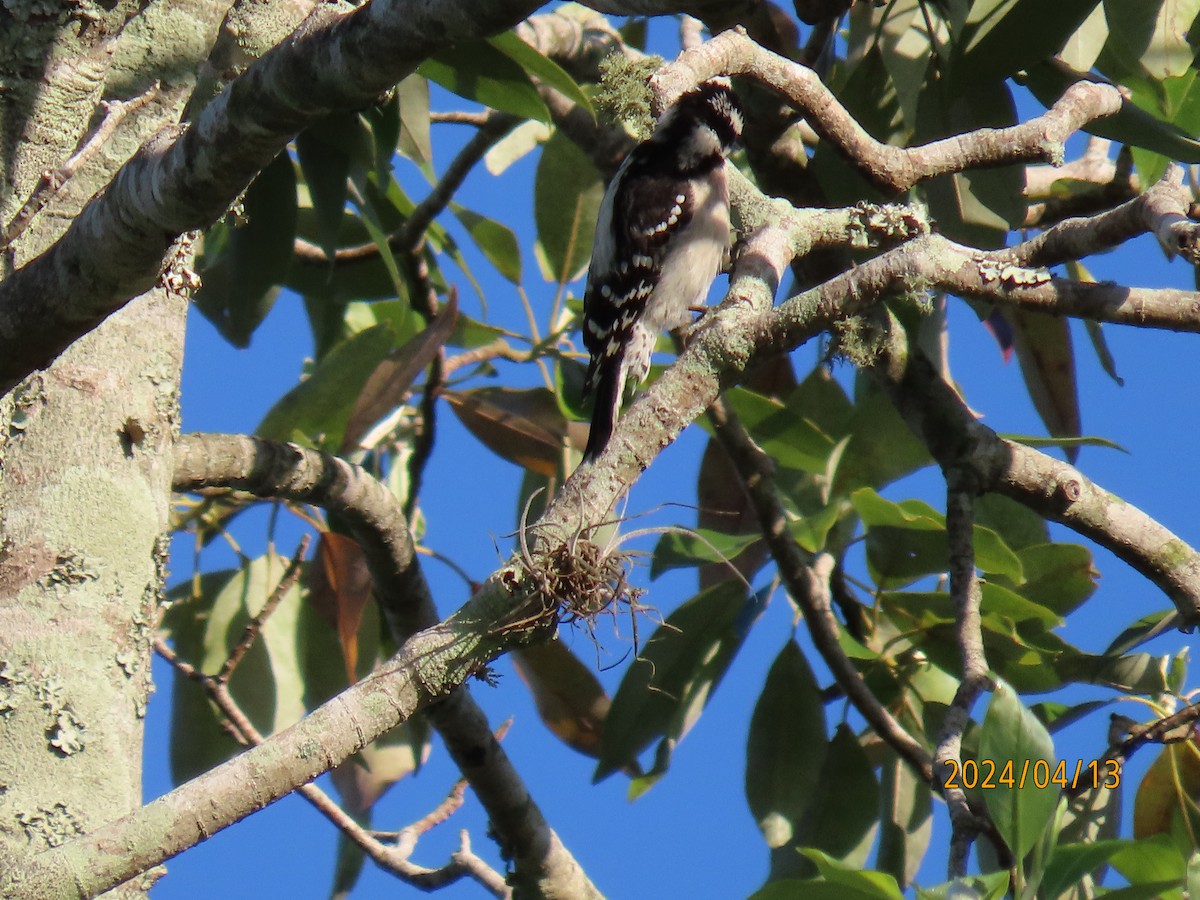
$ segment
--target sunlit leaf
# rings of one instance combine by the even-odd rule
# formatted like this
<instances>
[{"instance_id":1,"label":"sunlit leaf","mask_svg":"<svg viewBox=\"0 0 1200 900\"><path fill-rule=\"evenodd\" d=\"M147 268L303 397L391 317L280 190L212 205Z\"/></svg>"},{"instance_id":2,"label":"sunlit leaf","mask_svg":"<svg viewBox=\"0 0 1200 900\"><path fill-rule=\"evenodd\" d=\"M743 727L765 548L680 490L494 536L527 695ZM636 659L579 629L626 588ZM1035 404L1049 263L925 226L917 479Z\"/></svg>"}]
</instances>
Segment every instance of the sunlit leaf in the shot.
<instances>
[{"instance_id":1,"label":"sunlit leaf","mask_svg":"<svg viewBox=\"0 0 1200 900\"><path fill-rule=\"evenodd\" d=\"M549 112L522 66L486 40L480 40L440 46L417 70L423 76L460 96L486 106L524 118L531 118L546 122L550 121Z\"/></svg>"},{"instance_id":2,"label":"sunlit leaf","mask_svg":"<svg viewBox=\"0 0 1200 900\"><path fill-rule=\"evenodd\" d=\"M399 106L400 128L397 143L398 150L419 165L427 165L432 162L433 154L430 137L429 98L428 80L417 74L411 74L397 85L396 91Z\"/></svg>"},{"instance_id":3,"label":"sunlit leaf","mask_svg":"<svg viewBox=\"0 0 1200 900\"><path fill-rule=\"evenodd\" d=\"M1006 76L1048 57L1060 50L1069 37L1077 31L1098 4L1100 0L1063 0L1049 5L1039 0L987 0L973 4L960 47L961 58L955 62L956 71L964 75L969 72L972 80L986 81Z\"/></svg>"},{"instance_id":4,"label":"sunlit leaf","mask_svg":"<svg viewBox=\"0 0 1200 900\"><path fill-rule=\"evenodd\" d=\"M695 566L700 563L734 564L741 553L761 540L761 534L725 534L707 529L696 529L690 533L668 532L660 538L653 553L650 572L651 579L655 579L665 572L677 568ZM726 577L730 574L726 568Z\"/></svg>"},{"instance_id":5,"label":"sunlit leaf","mask_svg":"<svg viewBox=\"0 0 1200 900\"><path fill-rule=\"evenodd\" d=\"M815 862L823 879L829 882L880 900L902 900L903 895L894 877L882 872L866 871L859 867L851 867L820 851L811 848L800 851L807 857Z\"/></svg>"},{"instance_id":6,"label":"sunlit leaf","mask_svg":"<svg viewBox=\"0 0 1200 900\"><path fill-rule=\"evenodd\" d=\"M510 31L487 39L489 44L516 62L529 74L547 86L554 88L580 107L594 116L591 101L568 72L551 59L544 55Z\"/></svg>"},{"instance_id":7,"label":"sunlit leaf","mask_svg":"<svg viewBox=\"0 0 1200 900\"><path fill-rule=\"evenodd\" d=\"M535 178L534 191L534 208L537 236L536 253L543 275L549 281L565 283L579 277L590 258L594 229L604 186L594 165L573 141L556 131L544 145Z\"/></svg>"},{"instance_id":8,"label":"sunlit leaf","mask_svg":"<svg viewBox=\"0 0 1200 900\"><path fill-rule=\"evenodd\" d=\"M342 453L356 446L372 426L402 402L415 380L437 355L452 331L457 317L457 292L452 289L446 304L424 329L400 347L391 351L377 365L360 390L345 430L340 449Z\"/></svg>"}]
</instances>

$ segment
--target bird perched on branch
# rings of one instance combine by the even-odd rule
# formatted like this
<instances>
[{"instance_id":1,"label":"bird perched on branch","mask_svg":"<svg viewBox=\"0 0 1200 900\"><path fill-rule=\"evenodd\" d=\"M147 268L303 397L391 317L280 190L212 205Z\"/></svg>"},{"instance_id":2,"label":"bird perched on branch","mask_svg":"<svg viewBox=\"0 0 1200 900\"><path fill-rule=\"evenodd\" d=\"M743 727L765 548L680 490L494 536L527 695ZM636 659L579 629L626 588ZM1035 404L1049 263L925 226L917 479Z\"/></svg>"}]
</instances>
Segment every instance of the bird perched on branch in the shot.
<instances>
[{"instance_id":1,"label":"bird perched on branch","mask_svg":"<svg viewBox=\"0 0 1200 900\"><path fill-rule=\"evenodd\" d=\"M715 78L686 93L662 115L652 136L629 153L608 187L600 208L584 299L583 340L591 356L583 393L596 399L584 460L592 459L602 451L610 439L625 393L646 379L658 331L668 331L687 323L690 308L701 306L729 251L730 217L725 167L727 158L742 129L742 110L727 78Z\"/></svg>"}]
</instances>

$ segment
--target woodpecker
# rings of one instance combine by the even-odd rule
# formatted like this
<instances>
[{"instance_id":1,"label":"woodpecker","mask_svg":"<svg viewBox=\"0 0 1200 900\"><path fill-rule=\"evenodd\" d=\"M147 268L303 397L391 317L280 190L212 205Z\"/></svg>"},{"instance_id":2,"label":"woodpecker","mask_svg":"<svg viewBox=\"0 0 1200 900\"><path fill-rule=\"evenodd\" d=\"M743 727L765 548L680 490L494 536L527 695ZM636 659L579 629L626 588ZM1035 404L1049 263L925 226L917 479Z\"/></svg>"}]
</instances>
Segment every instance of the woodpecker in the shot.
<instances>
[{"instance_id":1,"label":"woodpecker","mask_svg":"<svg viewBox=\"0 0 1200 900\"><path fill-rule=\"evenodd\" d=\"M742 109L726 78L715 78L682 95L661 117L652 136L631 150L607 188L599 213L584 298L583 339L590 355L583 396L595 395L595 406L584 460L592 459L602 451L610 439L626 390L632 390L646 378L658 333L686 324L690 309L702 305L712 283L723 267L729 249L730 214L725 160L742 132Z\"/></svg>"}]
</instances>

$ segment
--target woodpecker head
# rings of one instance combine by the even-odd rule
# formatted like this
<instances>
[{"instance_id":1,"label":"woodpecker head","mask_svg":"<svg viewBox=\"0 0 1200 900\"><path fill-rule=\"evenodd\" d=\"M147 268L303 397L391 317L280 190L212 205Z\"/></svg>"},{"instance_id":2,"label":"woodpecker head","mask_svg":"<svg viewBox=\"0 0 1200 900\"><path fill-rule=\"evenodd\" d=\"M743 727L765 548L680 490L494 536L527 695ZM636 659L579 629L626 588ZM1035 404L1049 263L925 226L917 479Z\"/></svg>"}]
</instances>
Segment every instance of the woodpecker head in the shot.
<instances>
[{"instance_id":1,"label":"woodpecker head","mask_svg":"<svg viewBox=\"0 0 1200 900\"><path fill-rule=\"evenodd\" d=\"M686 167L700 167L718 162L728 156L742 132L743 118L741 105L733 91L728 78L718 77L704 82L695 89L682 95L676 103L664 113L657 126L652 140L673 147Z\"/></svg>"}]
</instances>

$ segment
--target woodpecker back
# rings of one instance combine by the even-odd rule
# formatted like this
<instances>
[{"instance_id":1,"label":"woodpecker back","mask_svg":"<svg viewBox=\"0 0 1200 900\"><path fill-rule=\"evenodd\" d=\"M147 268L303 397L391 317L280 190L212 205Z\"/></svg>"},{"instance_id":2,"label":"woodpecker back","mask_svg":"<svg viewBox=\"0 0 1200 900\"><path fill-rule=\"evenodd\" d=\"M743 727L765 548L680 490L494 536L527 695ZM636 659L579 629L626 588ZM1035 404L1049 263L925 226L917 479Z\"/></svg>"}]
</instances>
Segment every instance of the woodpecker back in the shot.
<instances>
[{"instance_id":1,"label":"woodpecker back","mask_svg":"<svg viewBox=\"0 0 1200 900\"><path fill-rule=\"evenodd\" d=\"M727 255L730 227L725 161L742 130L742 113L727 79L714 79L685 94L661 118L652 137L632 150L608 186L599 214L584 300L583 340L591 356L583 393L595 395L595 409L584 459L595 457L608 443L627 387L633 388L647 377L658 331L674 329L687 322L690 308L702 304Z\"/></svg>"}]
</instances>

